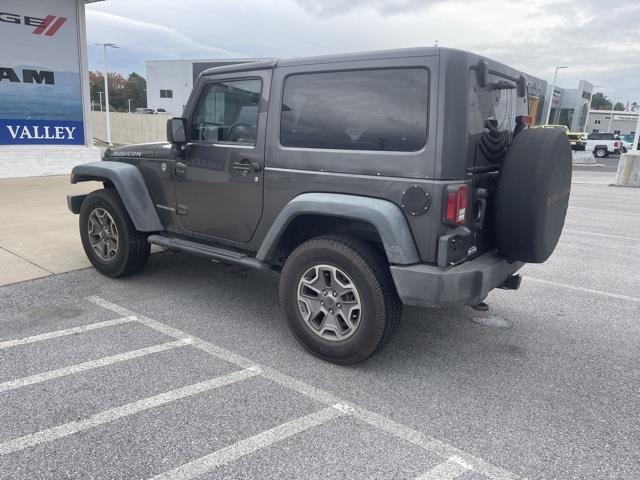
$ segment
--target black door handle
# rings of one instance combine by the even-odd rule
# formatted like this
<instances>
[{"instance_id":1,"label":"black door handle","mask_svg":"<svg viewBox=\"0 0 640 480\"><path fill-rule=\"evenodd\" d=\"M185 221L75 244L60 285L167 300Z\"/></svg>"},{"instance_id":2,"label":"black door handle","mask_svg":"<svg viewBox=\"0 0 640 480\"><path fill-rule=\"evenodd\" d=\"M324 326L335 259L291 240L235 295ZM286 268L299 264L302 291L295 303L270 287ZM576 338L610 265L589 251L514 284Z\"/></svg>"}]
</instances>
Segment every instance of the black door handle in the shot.
<instances>
[{"instance_id":1,"label":"black door handle","mask_svg":"<svg viewBox=\"0 0 640 480\"><path fill-rule=\"evenodd\" d=\"M181 162L175 162L174 169L176 175L182 175L186 174L187 169L187 165Z\"/></svg>"},{"instance_id":2,"label":"black door handle","mask_svg":"<svg viewBox=\"0 0 640 480\"><path fill-rule=\"evenodd\" d=\"M239 162L234 163L233 168L238 171L243 175L247 175L250 172L257 172L261 170L261 166L258 164L251 161L247 159L244 159Z\"/></svg>"}]
</instances>

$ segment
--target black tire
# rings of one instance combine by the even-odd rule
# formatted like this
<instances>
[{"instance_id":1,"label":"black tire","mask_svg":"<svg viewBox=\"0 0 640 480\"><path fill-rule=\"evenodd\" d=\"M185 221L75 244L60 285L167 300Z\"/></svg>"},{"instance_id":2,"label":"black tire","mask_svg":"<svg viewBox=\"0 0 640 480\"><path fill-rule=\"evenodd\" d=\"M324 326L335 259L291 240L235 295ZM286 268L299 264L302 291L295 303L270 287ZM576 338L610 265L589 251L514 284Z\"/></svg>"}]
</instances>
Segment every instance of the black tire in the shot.
<instances>
[{"instance_id":1,"label":"black tire","mask_svg":"<svg viewBox=\"0 0 640 480\"><path fill-rule=\"evenodd\" d=\"M494 215L494 229L497 246L502 255L512 260L534 263L542 263L550 256L557 244L563 228L568 205L571 185L572 159L570 144L566 135L561 130L551 129L527 129L516 136L508 152L501 170L495 196Z\"/></svg>"},{"instance_id":2,"label":"black tire","mask_svg":"<svg viewBox=\"0 0 640 480\"><path fill-rule=\"evenodd\" d=\"M120 198L115 189L108 188L95 191L88 195L83 202L80 211L79 222L81 241L87 257L98 271L109 277L123 277L137 272L143 268L149 257L150 247L145 234L137 231ZM105 261L92 248L89 236L89 216L97 208L106 210L112 217L117 227L119 238L117 251L112 259Z\"/></svg>"},{"instance_id":3,"label":"black tire","mask_svg":"<svg viewBox=\"0 0 640 480\"><path fill-rule=\"evenodd\" d=\"M389 342L397 330L401 314L402 306L397 294L385 255L370 244L350 237L329 236L312 239L302 244L288 257L282 272L280 282L280 302L291 331L298 341L309 351L316 356L327 361L343 365L355 364L366 359ZM314 332L304 319L298 307L297 291L300 280L307 270L317 264L327 264L338 268L348 275L359 292L362 306L362 312L359 324L352 336L343 340L326 340Z\"/></svg>"},{"instance_id":4,"label":"black tire","mask_svg":"<svg viewBox=\"0 0 640 480\"><path fill-rule=\"evenodd\" d=\"M609 154L607 149L605 148L599 147L594 150L594 156L598 158L606 158Z\"/></svg>"}]
</instances>

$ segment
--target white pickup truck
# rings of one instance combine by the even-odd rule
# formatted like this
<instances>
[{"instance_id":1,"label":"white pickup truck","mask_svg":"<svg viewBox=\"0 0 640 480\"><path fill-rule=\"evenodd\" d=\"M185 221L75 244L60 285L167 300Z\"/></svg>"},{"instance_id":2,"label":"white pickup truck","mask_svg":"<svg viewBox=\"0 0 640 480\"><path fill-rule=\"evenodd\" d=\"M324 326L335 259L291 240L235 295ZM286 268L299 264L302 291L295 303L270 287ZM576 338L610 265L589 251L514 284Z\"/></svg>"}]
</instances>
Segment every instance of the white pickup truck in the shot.
<instances>
[{"instance_id":1,"label":"white pickup truck","mask_svg":"<svg viewBox=\"0 0 640 480\"><path fill-rule=\"evenodd\" d=\"M585 148L585 150L593 152L595 157L604 158L611 154L620 154L621 141L619 136L613 133L591 133L588 137Z\"/></svg>"}]
</instances>

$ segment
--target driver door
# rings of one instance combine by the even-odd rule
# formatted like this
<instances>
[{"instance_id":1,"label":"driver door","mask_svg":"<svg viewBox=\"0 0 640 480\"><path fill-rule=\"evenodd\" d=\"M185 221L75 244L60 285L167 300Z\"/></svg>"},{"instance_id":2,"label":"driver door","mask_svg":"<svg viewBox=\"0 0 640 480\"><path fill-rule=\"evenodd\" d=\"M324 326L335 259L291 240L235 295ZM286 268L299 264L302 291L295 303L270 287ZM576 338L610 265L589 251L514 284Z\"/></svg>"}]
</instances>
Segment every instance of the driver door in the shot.
<instances>
[{"instance_id":1,"label":"driver door","mask_svg":"<svg viewBox=\"0 0 640 480\"><path fill-rule=\"evenodd\" d=\"M188 130L188 142L185 146L183 158L176 162L175 188L178 218L182 227L197 236L205 236L233 242L246 242L251 239L262 214L265 137L268 98L264 92L269 92L271 71L257 71L215 76L200 85L195 106L189 115Z\"/></svg>"}]
</instances>

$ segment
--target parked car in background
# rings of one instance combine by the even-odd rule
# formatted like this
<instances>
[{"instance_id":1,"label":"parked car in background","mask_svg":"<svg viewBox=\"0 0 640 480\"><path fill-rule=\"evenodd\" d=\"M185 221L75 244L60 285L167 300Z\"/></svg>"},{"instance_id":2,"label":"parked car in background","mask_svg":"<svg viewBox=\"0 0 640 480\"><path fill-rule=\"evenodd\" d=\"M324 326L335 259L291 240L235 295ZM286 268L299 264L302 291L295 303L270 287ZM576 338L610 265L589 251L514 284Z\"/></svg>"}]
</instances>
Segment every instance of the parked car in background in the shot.
<instances>
[{"instance_id":1,"label":"parked car in background","mask_svg":"<svg viewBox=\"0 0 640 480\"><path fill-rule=\"evenodd\" d=\"M580 151L584 151L586 146L587 140L587 134L580 132L568 132L567 135L569 139L571 146L572 150Z\"/></svg>"},{"instance_id":2,"label":"parked car in background","mask_svg":"<svg viewBox=\"0 0 640 480\"><path fill-rule=\"evenodd\" d=\"M621 144L620 149L621 153L625 153L629 150L633 149L634 134L626 134L620 136L620 140ZM638 143L640 144L640 139Z\"/></svg>"},{"instance_id":3,"label":"parked car in background","mask_svg":"<svg viewBox=\"0 0 640 480\"><path fill-rule=\"evenodd\" d=\"M621 142L619 135L611 133L598 133L590 133L586 144L585 150L593 152L595 157L604 158L612 154L620 154Z\"/></svg>"},{"instance_id":4,"label":"parked car in background","mask_svg":"<svg viewBox=\"0 0 640 480\"><path fill-rule=\"evenodd\" d=\"M160 108L148 108L144 107L146 108L136 108L134 112L134 113L141 114L150 114L167 113L166 109Z\"/></svg>"}]
</instances>

